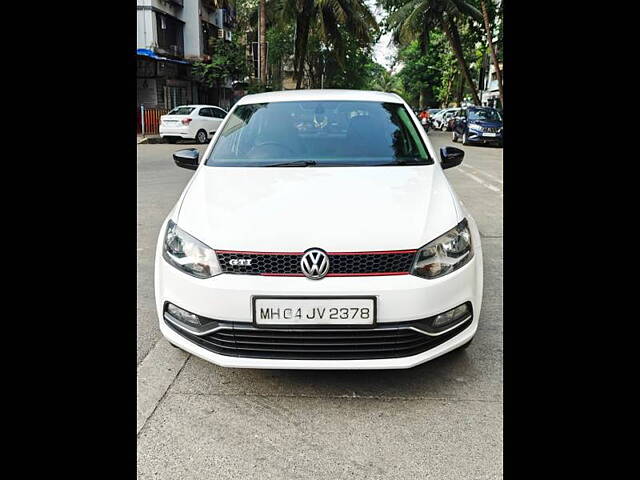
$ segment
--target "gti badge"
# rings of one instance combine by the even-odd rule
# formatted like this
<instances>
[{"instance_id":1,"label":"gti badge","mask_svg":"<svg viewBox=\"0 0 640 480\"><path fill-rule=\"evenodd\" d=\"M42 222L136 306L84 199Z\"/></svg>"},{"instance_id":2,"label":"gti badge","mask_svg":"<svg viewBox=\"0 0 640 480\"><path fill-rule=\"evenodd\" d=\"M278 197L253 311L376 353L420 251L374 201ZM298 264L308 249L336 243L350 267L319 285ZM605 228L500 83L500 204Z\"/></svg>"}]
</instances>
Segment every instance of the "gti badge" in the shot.
<instances>
[{"instance_id":1,"label":"gti badge","mask_svg":"<svg viewBox=\"0 0 640 480\"><path fill-rule=\"evenodd\" d=\"M250 266L252 261L252 259L232 259L228 262L233 266Z\"/></svg>"},{"instance_id":2,"label":"gti badge","mask_svg":"<svg viewBox=\"0 0 640 480\"><path fill-rule=\"evenodd\" d=\"M323 250L313 248L305 252L301 260L301 270L306 277L314 280L321 279L329 272L329 257Z\"/></svg>"}]
</instances>

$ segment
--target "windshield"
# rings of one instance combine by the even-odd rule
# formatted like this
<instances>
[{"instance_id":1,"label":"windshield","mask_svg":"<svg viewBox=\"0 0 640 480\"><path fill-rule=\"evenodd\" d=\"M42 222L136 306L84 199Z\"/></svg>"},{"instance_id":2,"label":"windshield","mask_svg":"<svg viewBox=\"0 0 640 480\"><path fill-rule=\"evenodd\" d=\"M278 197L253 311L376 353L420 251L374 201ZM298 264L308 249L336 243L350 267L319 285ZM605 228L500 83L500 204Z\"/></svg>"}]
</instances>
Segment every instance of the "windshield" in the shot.
<instances>
[{"instance_id":1,"label":"windshield","mask_svg":"<svg viewBox=\"0 0 640 480\"><path fill-rule=\"evenodd\" d=\"M496 121L500 121L502 120L500 116L496 110L490 109L483 109L479 110L469 110L469 120L475 120Z\"/></svg>"},{"instance_id":2,"label":"windshield","mask_svg":"<svg viewBox=\"0 0 640 480\"><path fill-rule=\"evenodd\" d=\"M403 105L392 103L345 101L300 101L240 105L230 115L205 164L211 166L341 166L410 165L433 164L426 147L408 112Z\"/></svg>"},{"instance_id":3,"label":"windshield","mask_svg":"<svg viewBox=\"0 0 640 480\"><path fill-rule=\"evenodd\" d=\"M194 107L176 107L167 114L170 115L187 115L191 113L194 109Z\"/></svg>"}]
</instances>

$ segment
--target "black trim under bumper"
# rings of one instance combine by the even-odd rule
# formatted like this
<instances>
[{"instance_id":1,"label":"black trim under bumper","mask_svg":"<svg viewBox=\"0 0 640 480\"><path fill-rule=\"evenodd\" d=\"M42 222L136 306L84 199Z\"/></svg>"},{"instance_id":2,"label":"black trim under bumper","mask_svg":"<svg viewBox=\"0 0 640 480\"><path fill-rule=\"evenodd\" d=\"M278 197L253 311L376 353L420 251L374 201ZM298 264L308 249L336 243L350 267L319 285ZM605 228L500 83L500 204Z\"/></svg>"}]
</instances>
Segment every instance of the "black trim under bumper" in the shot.
<instances>
[{"instance_id":1,"label":"black trim under bumper","mask_svg":"<svg viewBox=\"0 0 640 480\"><path fill-rule=\"evenodd\" d=\"M247 358L303 360L366 360L407 357L423 353L447 341L466 330L472 323L473 316L471 315L454 328L439 335L429 335L416 330L421 328L424 324L422 320L410 322L379 324L375 327L367 329L357 328L257 328L249 323L217 321L218 329L205 335L196 335L179 328L165 318L165 323L174 331L195 344L211 352L222 355Z\"/></svg>"}]
</instances>

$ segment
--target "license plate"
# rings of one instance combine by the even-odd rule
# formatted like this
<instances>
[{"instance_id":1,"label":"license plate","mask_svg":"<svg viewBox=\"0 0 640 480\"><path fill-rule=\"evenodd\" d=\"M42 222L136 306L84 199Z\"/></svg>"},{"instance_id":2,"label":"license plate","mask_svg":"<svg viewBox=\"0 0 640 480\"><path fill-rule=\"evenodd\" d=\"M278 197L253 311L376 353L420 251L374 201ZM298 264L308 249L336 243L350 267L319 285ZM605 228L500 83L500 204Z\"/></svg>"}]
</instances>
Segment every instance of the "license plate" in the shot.
<instances>
[{"instance_id":1,"label":"license plate","mask_svg":"<svg viewBox=\"0 0 640 480\"><path fill-rule=\"evenodd\" d=\"M284 325L295 326L318 325L347 325L370 326L375 324L376 316L376 297L253 297L253 316L255 325Z\"/></svg>"},{"instance_id":2,"label":"license plate","mask_svg":"<svg viewBox=\"0 0 640 480\"><path fill-rule=\"evenodd\" d=\"M496 133L489 133L485 132L484 134L483 132L483 136L490 137L496 137Z\"/></svg>"}]
</instances>

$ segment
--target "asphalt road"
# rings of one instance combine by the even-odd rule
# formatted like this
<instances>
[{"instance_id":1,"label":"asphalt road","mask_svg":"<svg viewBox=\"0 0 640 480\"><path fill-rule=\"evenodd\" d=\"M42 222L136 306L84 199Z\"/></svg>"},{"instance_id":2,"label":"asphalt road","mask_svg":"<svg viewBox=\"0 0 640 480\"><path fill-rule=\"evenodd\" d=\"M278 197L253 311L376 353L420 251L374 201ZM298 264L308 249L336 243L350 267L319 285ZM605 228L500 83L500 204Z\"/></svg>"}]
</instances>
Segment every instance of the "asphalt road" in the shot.
<instances>
[{"instance_id":1,"label":"asphalt road","mask_svg":"<svg viewBox=\"0 0 640 480\"><path fill-rule=\"evenodd\" d=\"M153 303L153 255L159 227L193 172L175 167L170 157L177 145L138 145L138 477L142 479L354 479L502 479L502 148L455 145L467 152L463 165L446 171L453 187L479 224L484 252L484 297L479 329L472 345L464 352L455 352L410 370L348 372L223 369L170 347L159 333ZM452 144L450 134L429 132L435 148Z\"/></svg>"}]
</instances>

